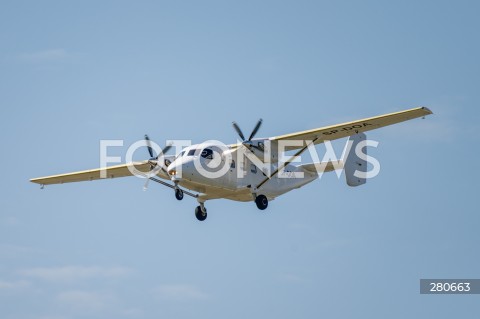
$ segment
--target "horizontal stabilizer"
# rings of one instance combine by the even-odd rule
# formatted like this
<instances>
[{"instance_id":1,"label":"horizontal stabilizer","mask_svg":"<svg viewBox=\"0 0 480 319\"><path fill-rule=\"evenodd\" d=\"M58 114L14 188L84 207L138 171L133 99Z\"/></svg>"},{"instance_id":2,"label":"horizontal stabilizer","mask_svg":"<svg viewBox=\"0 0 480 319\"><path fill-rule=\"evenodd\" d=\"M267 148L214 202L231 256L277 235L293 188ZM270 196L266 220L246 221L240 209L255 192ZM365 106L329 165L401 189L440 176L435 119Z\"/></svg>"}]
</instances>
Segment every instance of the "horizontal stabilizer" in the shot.
<instances>
[{"instance_id":1,"label":"horizontal stabilizer","mask_svg":"<svg viewBox=\"0 0 480 319\"><path fill-rule=\"evenodd\" d=\"M335 163L331 162L321 162L304 164L297 166L309 172L315 173L324 172L330 172L338 169L342 169L344 168L344 164L342 160L340 160Z\"/></svg>"}]
</instances>

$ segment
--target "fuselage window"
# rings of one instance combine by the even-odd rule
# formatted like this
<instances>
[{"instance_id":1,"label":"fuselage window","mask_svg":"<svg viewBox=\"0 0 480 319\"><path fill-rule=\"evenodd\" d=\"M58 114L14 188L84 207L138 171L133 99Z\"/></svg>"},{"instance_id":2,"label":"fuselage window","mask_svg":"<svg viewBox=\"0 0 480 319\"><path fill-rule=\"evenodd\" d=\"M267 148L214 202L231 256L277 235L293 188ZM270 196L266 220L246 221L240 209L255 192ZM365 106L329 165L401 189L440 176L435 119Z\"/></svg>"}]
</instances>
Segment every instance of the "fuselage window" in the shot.
<instances>
[{"instance_id":1,"label":"fuselage window","mask_svg":"<svg viewBox=\"0 0 480 319\"><path fill-rule=\"evenodd\" d=\"M208 159L213 159L213 153L212 149L209 149L207 148L203 150L201 154L202 157Z\"/></svg>"},{"instance_id":2,"label":"fuselage window","mask_svg":"<svg viewBox=\"0 0 480 319\"><path fill-rule=\"evenodd\" d=\"M257 167L253 164L251 164L251 172L256 174L257 172Z\"/></svg>"}]
</instances>

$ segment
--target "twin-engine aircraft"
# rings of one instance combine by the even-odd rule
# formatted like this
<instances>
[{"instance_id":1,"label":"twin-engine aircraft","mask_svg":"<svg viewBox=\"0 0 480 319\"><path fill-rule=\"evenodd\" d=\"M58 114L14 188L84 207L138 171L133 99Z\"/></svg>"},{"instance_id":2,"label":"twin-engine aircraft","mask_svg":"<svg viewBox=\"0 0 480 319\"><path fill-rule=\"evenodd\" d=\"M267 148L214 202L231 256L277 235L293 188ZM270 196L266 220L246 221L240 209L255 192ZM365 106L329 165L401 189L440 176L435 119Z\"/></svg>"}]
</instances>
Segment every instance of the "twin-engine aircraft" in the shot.
<instances>
[{"instance_id":1,"label":"twin-engine aircraft","mask_svg":"<svg viewBox=\"0 0 480 319\"><path fill-rule=\"evenodd\" d=\"M260 211L266 209L270 200L312 182L324 173L343 168L348 186L358 186L366 183L367 159L366 152L362 151L367 145L364 132L432 114L426 106L412 109L335 125L299 132L267 138L254 138L261 125L262 119L258 122L247 139L237 124L233 121L233 126L242 141L231 145L225 145L219 142L206 142L186 147L177 155L164 155L173 145L168 145L155 156L151 141L145 134L145 140L150 156L149 160L70 173L30 179L30 181L42 185L58 184L130 176L139 176L156 182L173 189L178 200L182 200L185 194L196 198L199 204L195 209L195 216L200 221L204 221L207 217L206 201L221 198L245 202L253 200ZM300 155L315 145L349 136L348 146L339 161L317 162L297 165L293 164ZM291 156L284 156L287 151L295 151Z\"/></svg>"}]
</instances>

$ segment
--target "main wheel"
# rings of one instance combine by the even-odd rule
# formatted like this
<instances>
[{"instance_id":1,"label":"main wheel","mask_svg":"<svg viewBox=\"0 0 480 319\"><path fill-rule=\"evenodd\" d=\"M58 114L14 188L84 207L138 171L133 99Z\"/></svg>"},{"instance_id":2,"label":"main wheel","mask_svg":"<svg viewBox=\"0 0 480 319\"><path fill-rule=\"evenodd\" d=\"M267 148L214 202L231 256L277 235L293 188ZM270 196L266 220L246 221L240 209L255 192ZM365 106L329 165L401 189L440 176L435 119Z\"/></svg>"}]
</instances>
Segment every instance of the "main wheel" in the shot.
<instances>
[{"instance_id":1,"label":"main wheel","mask_svg":"<svg viewBox=\"0 0 480 319\"><path fill-rule=\"evenodd\" d=\"M175 192L175 196L177 200L182 200L184 196L183 191L180 189L176 189Z\"/></svg>"},{"instance_id":2,"label":"main wheel","mask_svg":"<svg viewBox=\"0 0 480 319\"><path fill-rule=\"evenodd\" d=\"M202 211L201 206L197 206L195 209L195 215L198 221L204 221L207 217L207 211L205 208L205 212Z\"/></svg>"},{"instance_id":3,"label":"main wheel","mask_svg":"<svg viewBox=\"0 0 480 319\"><path fill-rule=\"evenodd\" d=\"M268 206L268 200L265 195L258 195L255 200L256 206L257 204L258 209L263 210L265 210Z\"/></svg>"}]
</instances>

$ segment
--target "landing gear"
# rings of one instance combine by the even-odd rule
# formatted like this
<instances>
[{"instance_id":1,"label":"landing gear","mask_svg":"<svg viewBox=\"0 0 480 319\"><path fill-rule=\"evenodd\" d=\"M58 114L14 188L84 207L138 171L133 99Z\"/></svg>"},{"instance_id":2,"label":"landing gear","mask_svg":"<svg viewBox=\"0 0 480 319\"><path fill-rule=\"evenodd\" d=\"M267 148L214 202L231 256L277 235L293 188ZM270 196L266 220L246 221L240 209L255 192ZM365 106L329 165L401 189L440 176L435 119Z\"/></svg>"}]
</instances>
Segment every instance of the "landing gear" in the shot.
<instances>
[{"instance_id":1,"label":"landing gear","mask_svg":"<svg viewBox=\"0 0 480 319\"><path fill-rule=\"evenodd\" d=\"M175 189L175 196L177 200L182 200L184 196L183 192L180 188L176 188L178 189Z\"/></svg>"},{"instance_id":2,"label":"landing gear","mask_svg":"<svg viewBox=\"0 0 480 319\"><path fill-rule=\"evenodd\" d=\"M203 203L200 203L201 206L197 206L195 209L195 215L198 221L204 221L207 217L207 211L205 207L204 208Z\"/></svg>"},{"instance_id":3,"label":"landing gear","mask_svg":"<svg viewBox=\"0 0 480 319\"><path fill-rule=\"evenodd\" d=\"M265 210L268 206L268 200L266 196L264 195L259 195L255 198L255 202L256 204L258 209L263 210Z\"/></svg>"}]
</instances>

